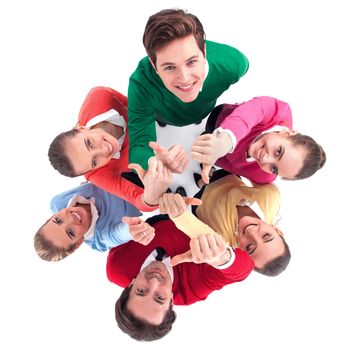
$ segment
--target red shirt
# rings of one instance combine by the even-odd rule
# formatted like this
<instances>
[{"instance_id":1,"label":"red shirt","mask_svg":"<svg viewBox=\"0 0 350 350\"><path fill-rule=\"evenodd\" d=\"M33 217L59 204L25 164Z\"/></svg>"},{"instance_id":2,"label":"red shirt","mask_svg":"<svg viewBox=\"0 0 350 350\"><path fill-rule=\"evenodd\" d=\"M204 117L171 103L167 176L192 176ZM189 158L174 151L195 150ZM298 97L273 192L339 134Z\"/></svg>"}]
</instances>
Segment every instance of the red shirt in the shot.
<instances>
[{"instance_id":1,"label":"red shirt","mask_svg":"<svg viewBox=\"0 0 350 350\"><path fill-rule=\"evenodd\" d=\"M121 172L131 172L128 167L129 161L128 155L129 151L129 143L128 132L126 128L124 141L120 153L120 159L113 158L103 167L91 171L84 175L87 180L104 190L129 202L142 211L152 211L156 209L145 204L142 200L143 188L139 187L121 176ZM127 97L116 91L110 88L104 87L94 87L88 94L82 106L79 114L78 125L85 126L91 119L112 109L116 110L125 120L126 125L128 121L127 112Z\"/></svg>"},{"instance_id":2,"label":"red shirt","mask_svg":"<svg viewBox=\"0 0 350 350\"><path fill-rule=\"evenodd\" d=\"M244 280L250 273L254 267L254 263L247 253L237 248L235 250L235 259L232 265L226 269L221 270L215 268L208 264L183 263L174 267L174 280L172 289L174 297L174 304L179 305L188 305L207 298L207 296L215 290L219 290L226 285ZM189 249L189 244L190 238L181 231L177 229L173 222L169 220L156 222L154 226L156 233L155 237L149 245L144 246L134 241L130 241L124 244L110 250L107 261L106 271L108 279L112 282L122 287L127 287L140 271L142 264L146 258L156 247L160 246L164 248L168 255L172 257L185 252Z\"/></svg>"}]
</instances>

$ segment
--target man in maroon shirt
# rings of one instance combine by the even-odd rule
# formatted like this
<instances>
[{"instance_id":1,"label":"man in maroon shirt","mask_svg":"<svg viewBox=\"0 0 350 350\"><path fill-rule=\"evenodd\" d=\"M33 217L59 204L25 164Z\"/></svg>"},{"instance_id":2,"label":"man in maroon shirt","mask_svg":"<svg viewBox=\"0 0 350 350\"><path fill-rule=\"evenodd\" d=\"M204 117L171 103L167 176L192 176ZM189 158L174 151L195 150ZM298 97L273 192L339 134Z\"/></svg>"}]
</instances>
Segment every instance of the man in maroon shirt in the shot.
<instances>
[{"instance_id":1,"label":"man in maroon shirt","mask_svg":"<svg viewBox=\"0 0 350 350\"><path fill-rule=\"evenodd\" d=\"M204 234L191 239L181 231L169 220L163 220L154 223L150 222L155 229L155 237L147 247L132 241L112 249L108 255L107 266L107 275L110 281L125 288L115 305L116 319L119 327L134 339L149 341L159 339L169 332L176 317L172 305L188 305L207 298L210 293L232 283L244 280L252 270L254 266L253 262L247 253L238 248L234 250L229 246L225 244L220 235L216 234ZM159 253L163 249L165 255Z\"/></svg>"}]
</instances>

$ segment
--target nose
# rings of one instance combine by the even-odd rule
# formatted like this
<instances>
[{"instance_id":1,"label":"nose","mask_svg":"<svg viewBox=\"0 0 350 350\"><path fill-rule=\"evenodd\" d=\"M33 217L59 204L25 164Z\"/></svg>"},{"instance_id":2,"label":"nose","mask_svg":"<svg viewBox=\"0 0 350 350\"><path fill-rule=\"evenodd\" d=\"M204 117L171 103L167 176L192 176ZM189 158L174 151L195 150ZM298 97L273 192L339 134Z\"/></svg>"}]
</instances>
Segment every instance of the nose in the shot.
<instances>
[{"instance_id":1,"label":"nose","mask_svg":"<svg viewBox=\"0 0 350 350\"><path fill-rule=\"evenodd\" d=\"M110 152L110 149L108 143L102 137L99 143L97 144L100 146L95 148L95 152L94 156L97 157L108 157Z\"/></svg>"},{"instance_id":2,"label":"nose","mask_svg":"<svg viewBox=\"0 0 350 350\"><path fill-rule=\"evenodd\" d=\"M263 164L268 164L273 162L274 160L273 158L268 151L265 150L264 154L262 155L261 162Z\"/></svg>"},{"instance_id":3,"label":"nose","mask_svg":"<svg viewBox=\"0 0 350 350\"><path fill-rule=\"evenodd\" d=\"M183 68L179 68L178 72L179 72L178 76L178 80L182 83L184 84L189 82L189 77L190 75L187 67L181 67Z\"/></svg>"},{"instance_id":4,"label":"nose","mask_svg":"<svg viewBox=\"0 0 350 350\"><path fill-rule=\"evenodd\" d=\"M150 276L148 280L149 284L149 287L150 291L155 291L153 290L157 289L160 283L160 282L158 278L159 277L152 275L154 276Z\"/></svg>"}]
</instances>

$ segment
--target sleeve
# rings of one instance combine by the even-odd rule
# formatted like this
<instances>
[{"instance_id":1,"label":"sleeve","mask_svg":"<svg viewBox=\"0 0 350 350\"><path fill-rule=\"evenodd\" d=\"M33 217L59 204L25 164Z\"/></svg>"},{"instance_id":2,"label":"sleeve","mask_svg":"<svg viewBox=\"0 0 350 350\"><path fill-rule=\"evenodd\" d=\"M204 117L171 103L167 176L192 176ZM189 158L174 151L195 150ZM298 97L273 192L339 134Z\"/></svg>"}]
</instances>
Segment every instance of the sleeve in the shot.
<instances>
[{"instance_id":1,"label":"sleeve","mask_svg":"<svg viewBox=\"0 0 350 350\"><path fill-rule=\"evenodd\" d=\"M128 105L127 97L120 93L110 88L104 87L96 87L91 89L86 97L82 106L79 113L79 125L85 126L89 120L95 117L108 111L113 108L120 114L125 117L127 116L127 103Z\"/></svg>"},{"instance_id":2,"label":"sleeve","mask_svg":"<svg viewBox=\"0 0 350 350\"><path fill-rule=\"evenodd\" d=\"M96 231L91 243L86 241L93 249L100 251L106 251L132 240L129 230L127 225L121 222L119 224L113 227L106 227L101 231L97 232Z\"/></svg>"},{"instance_id":3,"label":"sleeve","mask_svg":"<svg viewBox=\"0 0 350 350\"><path fill-rule=\"evenodd\" d=\"M187 211L184 212L184 213L176 217L171 219L179 230L183 232L191 238L195 238L202 234L211 233L215 233L215 232L212 228L201 221L195 216L191 213Z\"/></svg>"},{"instance_id":4,"label":"sleeve","mask_svg":"<svg viewBox=\"0 0 350 350\"><path fill-rule=\"evenodd\" d=\"M202 264L205 269L207 269L207 273L202 273L203 278L206 285L212 286L216 289L221 289L223 286L246 279L253 269L254 265L253 261L249 255L241 249L237 248L235 250L235 258L234 262L230 266L225 269L217 269L207 264Z\"/></svg>"},{"instance_id":5,"label":"sleeve","mask_svg":"<svg viewBox=\"0 0 350 350\"><path fill-rule=\"evenodd\" d=\"M264 96L262 97L256 97L249 101L242 104L236 108L227 116L223 120L220 125L221 128L231 130L237 139L237 143L246 136L247 136L254 127L258 125L270 124L277 125L283 125L291 128L291 110L288 104L271 97Z\"/></svg>"},{"instance_id":6,"label":"sleeve","mask_svg":"<svg viewBox=\"0 0 350 350\"><path fill-rule=\"evenodd\" d=\"M134 184L121 176L121 174L117 171L113 165L114 162L110 161L108 164L103 167L97 169L85 175L86 179L91 182L95 185L104 190L110 193L123 199L132 204L141 211L148 212L153 211L159 207L157 206L150 206L145 203L142 198L144 190L140 187Z\"/></svg>"},{"instance_id":7,"label":"sleeve","mask_svg":"<svg viewBox=\"0 0 350 350\"><path fill-rule=\"evenodd\" d=\"M236 83L241 77L245 75L249 68L249 62L246 56L241 52L235 48L234 47L230 47L230 51L231 51L229 55L227 55L227 58L230 59L231 64L232 78L233 79L232 84Z\"/></svg>"},{"instance_id":8,"label":"sleeve","mask_svg":"<svg viewBox=\"0 0 350 350\"><path fill-rule=\"evenodd\" d=\"M148 159L154 155L153 151L149 146L149 141L156 141L155 112L151 110L149 98L137 82L136 83L130 78L128 91L129 101L128 114L129 122L128 120L129 140L129 157L130 163L136 163L146 170L148 169Z\"/></svg>"}]
</instances>

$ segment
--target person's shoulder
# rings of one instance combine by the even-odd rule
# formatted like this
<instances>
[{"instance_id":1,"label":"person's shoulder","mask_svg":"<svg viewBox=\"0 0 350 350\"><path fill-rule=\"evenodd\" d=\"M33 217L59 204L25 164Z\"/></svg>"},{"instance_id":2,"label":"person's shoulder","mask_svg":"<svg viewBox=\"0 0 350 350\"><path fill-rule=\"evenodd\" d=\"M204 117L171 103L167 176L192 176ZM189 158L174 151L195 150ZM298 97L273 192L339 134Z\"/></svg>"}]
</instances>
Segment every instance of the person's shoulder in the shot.
<instances>
[{"instance_id":1,"label":"person's shoulder","mask_svg":"<svg viewBox=\"0 0 350 350\"><path fill-rule=\"evenodd\" d=\"M141 77L145 75L149 74L150 70L153 69L153 68L149 60L148 56L146 56L140 60L136 68L130 77L130 80L137 80Z\"/></svg>"},{"instance_id":2,"label":"person's shoulder","mask_svg":"<svg viewBox=\"0 0 350 350\"><path fill-rule=\"evenodd\" d=\"M231 55L239 53L241 54L239 50L232 46L227 44L206 40L206 49L208 54L212 51L216 53L218 52L222 52L226 54L231 54Z\"/></svg>"}]
</instances>

